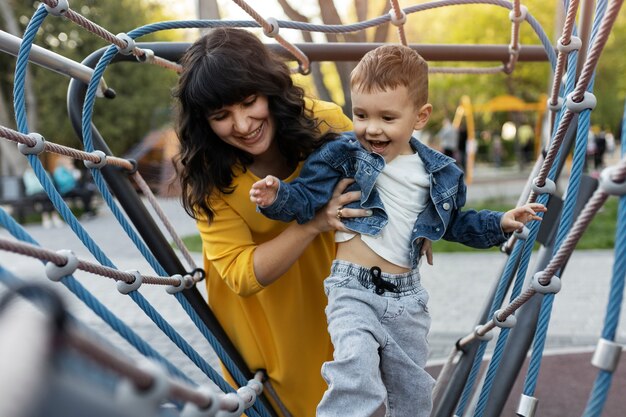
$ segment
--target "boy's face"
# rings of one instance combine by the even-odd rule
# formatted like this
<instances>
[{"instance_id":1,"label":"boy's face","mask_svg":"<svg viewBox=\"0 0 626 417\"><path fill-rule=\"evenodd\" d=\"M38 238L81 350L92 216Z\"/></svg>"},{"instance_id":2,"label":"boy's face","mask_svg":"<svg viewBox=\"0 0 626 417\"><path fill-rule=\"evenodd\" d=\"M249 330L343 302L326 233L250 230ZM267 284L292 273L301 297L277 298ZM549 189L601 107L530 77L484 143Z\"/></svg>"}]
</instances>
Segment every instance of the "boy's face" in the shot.
<instances>
[{"instance_id":1,"label":"boy's face","mask_svg":"<svg viewBox=\"0 0 626 417\"><path fill-rule=\"evenodd\" d=\"M431 104L426 104L417 109L405 86L398 86L397 88L381 91L359 92L352 90L353 122L354 130L358 139L367 150L380 154L388 164L398 155L414 154L409 142L414 130L422 129L428 121L432 108Z\"/></svg>"}]
</instances>

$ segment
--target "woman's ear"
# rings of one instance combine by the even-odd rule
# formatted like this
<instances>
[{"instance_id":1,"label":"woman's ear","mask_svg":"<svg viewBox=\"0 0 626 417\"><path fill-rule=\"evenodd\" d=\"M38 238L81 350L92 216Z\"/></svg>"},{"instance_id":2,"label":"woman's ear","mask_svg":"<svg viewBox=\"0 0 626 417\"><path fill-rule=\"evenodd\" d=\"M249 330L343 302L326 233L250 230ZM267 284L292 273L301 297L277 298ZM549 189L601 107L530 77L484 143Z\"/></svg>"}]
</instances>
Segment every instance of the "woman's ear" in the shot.
<instances>
[{"instance_id":1,"label":"woman's ear","mask_svg":"<svg viewBox=\"0 0 626 417\"><path fill-rule=\"evenodd\" d=\"M428 121L432 112L432 105L426 102L417 112L417 116L416 121L414 125L414 130L420 130L424 128Z\"/></svg>"}]
</instances>

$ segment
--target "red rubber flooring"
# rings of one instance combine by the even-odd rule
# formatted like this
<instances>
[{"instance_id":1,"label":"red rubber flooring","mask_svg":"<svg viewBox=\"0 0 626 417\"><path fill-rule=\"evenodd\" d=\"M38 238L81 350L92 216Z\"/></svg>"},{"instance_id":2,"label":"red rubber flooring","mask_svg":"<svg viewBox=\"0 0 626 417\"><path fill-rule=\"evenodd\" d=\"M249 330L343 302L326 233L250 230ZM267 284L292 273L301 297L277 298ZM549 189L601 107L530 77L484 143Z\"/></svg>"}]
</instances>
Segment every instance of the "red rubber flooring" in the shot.
<instances>
[{"instance_id":1,"label":"red rubber flooring","mask_svg":"<svg viewBox=\"0 0 626 417\"><path fill-rule=\"evenodd\" d=\"M546 355L542 362L535 396L539 401L535 417L565 417L582 416L595 380L599 370L590 364L592 352L552 355ZM614 372L611 386L605 406L601 415L605 417L626 417L626 368L622 365ZM501 417L517 417L516 410L523 387L527 364L525 364L504 408ZM434 367L427 370L436 376L441 367Z\"/></svg>"}]
</instances>

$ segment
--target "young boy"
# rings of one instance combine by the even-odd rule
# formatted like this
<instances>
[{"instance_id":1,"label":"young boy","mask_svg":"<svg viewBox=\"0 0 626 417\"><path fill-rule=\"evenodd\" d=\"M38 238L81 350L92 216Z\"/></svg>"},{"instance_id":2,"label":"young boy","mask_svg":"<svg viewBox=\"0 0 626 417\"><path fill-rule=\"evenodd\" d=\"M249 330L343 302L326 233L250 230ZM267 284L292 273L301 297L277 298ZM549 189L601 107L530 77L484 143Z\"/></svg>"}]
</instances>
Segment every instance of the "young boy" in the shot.
<instances>
[{"instance_id":1,"label":"young boy","mask_svg":"<svg viewBox=\"0 0 626 417\"><path fill-rule=\"evenodd\" d=\"M322 374L329 386L317 410L318 417L352 415L367 416L426 416L430 414L433 379L424 369L428 355L427 338L431 320L427 309L428 293L421 285L418 267L425 239L434 241L442 238L478 248L486 248L506 242L507 234L523 227L526 222L541 219L535 212L546 210L542 204L531 204L505 212L462 210L467 195L463 175L453 159L427 147L411 137L412 131L424 128L433 108L428 102L428 66L415 50L399 45L386 45L367 53L351 74L354 131L327 142L306 160L298 179L288 184L270 176L254 184L249 196L264 215L279 220L305 223L329 200L335 183L342 177L353 177L361 192L360 207L371 210L373 216L356 218L342 217L342 207L336 215L350 232L336 232L337 255L324 286L329 301L326 310L329 331L334 347L334 361L323 364Z\"/></svg>"}]
</instances>

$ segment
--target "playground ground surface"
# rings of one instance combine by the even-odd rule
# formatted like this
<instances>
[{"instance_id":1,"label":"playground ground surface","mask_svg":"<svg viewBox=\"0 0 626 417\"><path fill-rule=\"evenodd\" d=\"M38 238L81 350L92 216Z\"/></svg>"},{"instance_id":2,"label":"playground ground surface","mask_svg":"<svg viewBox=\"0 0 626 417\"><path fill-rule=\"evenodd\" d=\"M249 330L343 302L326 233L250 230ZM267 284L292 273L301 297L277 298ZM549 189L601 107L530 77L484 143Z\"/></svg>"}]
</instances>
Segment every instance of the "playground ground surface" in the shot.
<instances>
[{"instance_id":1,"label":"playground ground surface","mask_svg":"<svg viewBox=\"0 0 626 417\"><path fill-rule=\"evenodd\" d=\"M608 250L575 251L563 275L563 288L555 300L546 346L546 357L543 363L535 396L540 400L537 416L573 416L582 414L597 371L590 363L591 354L602 330L613 262L613 252ZM495 252L435 254L435 266L423 266L424 283L431 296L429 305L433 320L430 338L430 368L434 374L456 340L472 330L494 282L506 260L505 255ZM192 365L128 298L117 293L113 280L85 273L76 273L80 282L158 351L167 352L168 358L197 381L204 381L204 375ZM153 273L129 240L108 209L102 207L98 216L82 223L85 228L120 270L137 269L146 274ZM201 355L217 367L217 358L176 301L161 288L146 286L141 292ZM469 203L482 199L519 196L525 184L526 173L488 169L476 177L468 192ZM37 224L26 226L26 230L44 247L55 250L72 248L81 259L94 260L67 226L54 229L45 229ZM18 277L46 282L42 264L24 256L0 252L0 264ZM66 298L70 310L90 327L119 346L129 346L105 324L78 301L68 294ZM626 376L622 366L616 373L604 416L624 416L626 407L619 393L626 389ZM181 236L195 233L195 226L175 200L161 200L161 205ZM519 379L502 416L513 416L523 382ZM622 327L617 334L617 342L626 340L626 330ZM68 293L63 286L54 284L64 294ZM0 231L0 238L8 235L6 231ZM199 263L201 254L195 254Z\"/></svg>"}]
</instances>

